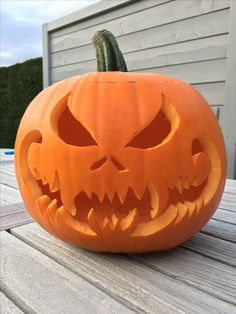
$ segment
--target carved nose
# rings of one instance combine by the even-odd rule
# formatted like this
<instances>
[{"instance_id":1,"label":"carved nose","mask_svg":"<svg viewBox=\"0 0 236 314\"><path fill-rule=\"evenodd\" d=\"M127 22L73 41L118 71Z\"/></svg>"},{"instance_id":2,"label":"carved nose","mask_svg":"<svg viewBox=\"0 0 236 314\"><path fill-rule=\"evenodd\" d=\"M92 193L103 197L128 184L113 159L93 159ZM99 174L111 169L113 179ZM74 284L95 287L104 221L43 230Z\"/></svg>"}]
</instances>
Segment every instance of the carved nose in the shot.
<instances>
[{"instance_id":1,"label":"carved nose","mask_svg":"<svg viewBox=\"0 0 236 314\"><path fill-rule=\"evenodd\" d=\"M113 163L113 164L119 172L120 171L126 170L124 166L115 158L111 155L112 156L106 156L99 160L98 160L91 165L90 170L96 170L103 166L105 163L109 161Z\"/></svg>"}]
</instances>

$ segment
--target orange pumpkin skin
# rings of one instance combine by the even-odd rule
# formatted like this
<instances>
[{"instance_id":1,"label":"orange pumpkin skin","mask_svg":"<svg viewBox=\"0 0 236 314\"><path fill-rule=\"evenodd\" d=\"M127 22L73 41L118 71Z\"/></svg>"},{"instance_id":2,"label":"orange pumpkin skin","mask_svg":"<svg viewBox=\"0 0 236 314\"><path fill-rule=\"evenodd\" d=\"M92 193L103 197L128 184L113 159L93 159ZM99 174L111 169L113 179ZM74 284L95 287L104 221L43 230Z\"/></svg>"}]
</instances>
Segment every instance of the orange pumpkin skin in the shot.
<instances>
[{"instance_id":1,"label":"orange pumpkin skin","mask_svg":"<svg viewBox=\"0 0 236 314\"><path fill-rule=\"evenodd\" d=\"M24 114L18 131L15 148L15 160L16 172L21 194L32 217L47 231L65 241L90 250L113 252L142 252L168 249L181 243L196 233L211 218L219 203L223 191L226 175L226 158L224 144L221 132L213 112L202 96L191 86L181 81L164 75L115 72L100 72L70 78L45 89L34 99Z\"/></svg>"}]
</instances>

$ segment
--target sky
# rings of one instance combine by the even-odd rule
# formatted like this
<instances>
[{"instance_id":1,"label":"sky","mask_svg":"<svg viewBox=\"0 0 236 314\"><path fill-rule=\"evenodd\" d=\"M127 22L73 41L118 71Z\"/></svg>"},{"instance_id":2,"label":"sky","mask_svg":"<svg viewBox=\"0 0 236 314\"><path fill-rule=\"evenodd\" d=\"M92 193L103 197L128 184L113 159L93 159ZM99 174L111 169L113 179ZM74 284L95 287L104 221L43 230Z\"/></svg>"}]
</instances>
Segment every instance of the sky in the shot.
<instances>
[{"instance_id":1,"label":"sky","mask_svg":"<svg viewBox=\"0 0 236 314\"><path fill-rule=\"evenodd\" d=\"M56 19L60 17L76 11L85 7L93 4L99 0L28 0L0 0L1 10L1 66L7 66L33 58L42 56L42 24Z\"/></svg>"}]
</instances>

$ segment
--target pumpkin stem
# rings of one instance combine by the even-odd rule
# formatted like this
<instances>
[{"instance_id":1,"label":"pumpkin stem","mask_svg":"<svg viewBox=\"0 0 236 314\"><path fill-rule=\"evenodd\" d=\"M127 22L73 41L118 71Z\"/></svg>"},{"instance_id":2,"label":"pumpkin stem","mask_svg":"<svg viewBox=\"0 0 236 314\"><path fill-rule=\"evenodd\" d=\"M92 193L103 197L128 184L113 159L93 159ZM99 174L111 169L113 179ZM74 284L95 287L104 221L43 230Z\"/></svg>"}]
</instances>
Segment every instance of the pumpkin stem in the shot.
<instances>
[{"instance_id":1,"label":"pumpkin stem","mask_svg":"<svg viewBox=\"0 0 236 314\"><path fill-rule=\"evenodd\" d=\"M101 72L108 71L119 71L128 72L127 67L122 53L119 48L118 44L113 34L110 32L106 30L103 30L96 32L92 39L92 41L96 51L97 67L97 71Z\"/></svg>"}]
</instances>

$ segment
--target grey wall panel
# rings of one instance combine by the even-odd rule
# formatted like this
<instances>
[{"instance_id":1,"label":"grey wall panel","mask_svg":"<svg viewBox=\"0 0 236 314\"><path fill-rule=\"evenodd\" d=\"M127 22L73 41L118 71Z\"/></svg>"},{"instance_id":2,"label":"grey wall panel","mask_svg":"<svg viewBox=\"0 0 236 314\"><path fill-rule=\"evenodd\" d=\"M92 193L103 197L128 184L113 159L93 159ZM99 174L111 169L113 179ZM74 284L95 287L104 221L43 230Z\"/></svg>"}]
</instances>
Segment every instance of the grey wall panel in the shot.
<instances>
[{"instance_id":1,"label":"grey wall panel","mask_svg":"<svg viewBox=\"0 0 236 314\"><path fill-rule=\"evenodd\" d=\"M154 66L182 63L212 59L221 58L225 58L227 53L228 33L223 35L213 36L174 44L133 51L124 54L124 57L130 69L131 68L142 68ZM51 68L55 67L95 60L95 52L92 46L91 45L62 51L51 54ZM89 49L92 58L88 59ZM80 49L86 47L86 49Z\"/></svg>"},{"instance_id":2,"label":"grey wall panel","mask_svg":"<svg viewBox=\"0 0 236 314\"><path fill-rule=\"evenodd\" d=\"M219 11L197 16L190 19L186 19L162 25L154 26L150 28L143 28L131 33L124 33L118 25L116 31L110 28L107 28L112 31L119 41L122 51L126 52L136 50L173 43L220 34L227 33L229 26L229 9L224 9ZM64 35L57 38L52 38L50 45L51 52L55 52L91 44L91 38L96 30L104 28L97 27L90 33L88 28L79 34L75 32ZM149 19L149 17L145 17L144 18ZM132 16L130 16L131 20Z\"/></svg>"}]
</instances>

